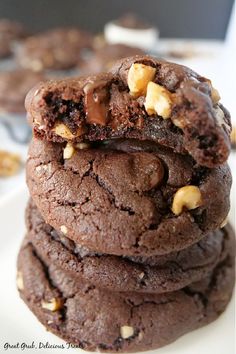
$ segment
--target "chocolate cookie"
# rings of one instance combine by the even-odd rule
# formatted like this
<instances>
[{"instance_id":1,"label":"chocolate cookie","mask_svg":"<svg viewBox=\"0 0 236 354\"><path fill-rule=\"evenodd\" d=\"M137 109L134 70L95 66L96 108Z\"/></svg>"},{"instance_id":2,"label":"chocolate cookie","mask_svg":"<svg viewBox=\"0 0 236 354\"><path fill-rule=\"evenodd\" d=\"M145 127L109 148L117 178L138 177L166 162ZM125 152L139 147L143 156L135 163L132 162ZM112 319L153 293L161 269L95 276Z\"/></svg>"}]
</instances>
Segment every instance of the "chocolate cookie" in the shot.
<instances>
[{"instance_id":1,"label":"chocolate cookie","mask_svg":"<svg viewBox=\"0 0 236 354\"><path fill-rule=\"evenodd\" d=\"M93 74L98 73L109 70L116 61L123 58L130 56L137 55L141 55L145 53L139 48L131 47L126 45L120 44L106 44L96 50L90 58L85 60L82 64L83 65L79 64L79 68L81 69L83 75Z\"/></svg>"},{"instance_id":2,"label":"chocolate cookie","mask_svg":"<svg viewBox=\"0 0 236 354\"><path fill-rule=\"evenodd\" d=\"M26 107L31 125L37 135L56 142L71 141L93 141L114 138L134 138L140 140L150 140L172 148L175 152L191 154L198 164L209 167L218 166L226 161L230 150L230 116L226 109L219 103L220 98L217 90L213 88L210 81L186 67L146 56L134 56L120 61L113 69L111 73L84 78L60 80L54 80L36 86L28 95L26 101Z\"/></svg>"},{"instance_id":3,"label":"chocolate cookie","mask_svg":"<svg viewBox=\"0 0 236 354\"><path fill-rule=\"evenodd\" d=\"M54 264L60 268L68 272L75 277L97 287L113 291L129 291L155 293L163 293L178 290L186 286L195 281L202 279L207 274L211 272L217 263L224 260L230 249L234 249L234 234L232 229L228 226L224 229L216 231L208 235L198 243L186 249L179 252L174 252L164 256L141 257L121 257L95 253L75 243L66 237L61 232L57 232L50 226L45 223L32 201L30 201L26 211L27 238L33 245L38 255L49 264Z\"/></svg>"},{"instance_id":4,"label":"chocolate cookie","mask_svg":"<svg viewBox=\"0 0 236 354\"><path fill-rule=\"evenodd\" d=\"M77 28L59 28L52 30L28 38L20 48L17 54L17 60L20 66L24 68L39 71L45 69L52 69L56 70L61 69L69 69L75 67L77 64L81 54L81 50L88 48L92 45L92 35Z\"/></svg>"},{"instance_id":5,"label":"chocolate cookie","mask_svg":"<svg viewBox=\"0 0 236 354\"><path fill-rule=\"evenodd\" d=\"M12 53L12 46L13 42L19 39L21 39L27 35L27 32L22 24L17 22L6 19L1 19L0 22L0 58L4 58L10 56Z\"/></svg>"},{"instance_id":6,"label":"chocolate cookie","mask_svg":"<svg viewBox=\"0 0 236 354\"><path fill-rule=\"evenodd\" d=\"M41 261L35 249L30 244L26 244L21 250L18 259L18 271L17 284L22 298L28 306L46 328L70 343L74 344L81 348L88 350L110 352L126 352L148 350L160 347L170 343L186 333L202 326L216 319L224 310L230 300L234 283L234 268L232 256L228 256L225 261L217 265L211 275L200 281L178 291L164 294L140 294L132 292L117 293L102 290L82 282L59 269L53 264L49 265Z\"/></svg>"},{"instance_id":7,"label":"chocolate cookie","mask_svg":"<svg viewBox=\"0 0 236 354\"><path fill-rule=\"evenodd\" d=\"M45 221L54 227L57 231L61 231L74 241L94 251L118 255L142 255L165 254L183 249L198 241L208 233L220 227L229 212L229 196L231 184L231 176L229 168L226 164L213 169L199 167L190 156L183 156L153 143L130 140L113 140L98 144L93 148L79 150L87 145L79 144L76 150L71 146L65 148L65 145L34 138L29 149L29 157L27 163L27 181L30 193Z\"/></svg>"},{"instance_id":8,"label":"chocolate cookie","mask_svg":"<svg viewBox=\"0 0 236 354\"><path fill-rule=\"evenodd\" d=\"M24 101L25 101L25 97L28 91L39 82L43 80L44 78L43 74L34 72L29 70L15 70L9 71L0 72L0 112L23 113L25 112Z\"/></svg>"}]
</instances>

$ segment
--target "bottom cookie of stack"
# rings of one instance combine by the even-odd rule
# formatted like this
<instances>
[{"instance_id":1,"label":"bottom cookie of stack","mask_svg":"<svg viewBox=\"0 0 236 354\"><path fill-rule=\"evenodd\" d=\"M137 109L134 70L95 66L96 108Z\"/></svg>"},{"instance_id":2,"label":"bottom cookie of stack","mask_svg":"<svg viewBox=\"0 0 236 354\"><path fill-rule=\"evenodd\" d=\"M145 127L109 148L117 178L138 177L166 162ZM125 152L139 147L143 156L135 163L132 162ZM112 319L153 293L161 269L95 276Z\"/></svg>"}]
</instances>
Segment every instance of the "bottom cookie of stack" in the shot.
<instances>
[{"instance_id":1,"label":"bottom cookie of stack","mask_svg":"<svg viewBox=\"0 0 236 354\"><path fill-rule=\"evenodd\" d=\"M80 281L69 273L52 263L43 262L37 254L36 250L26 237L18 257L18 289L23 300L46 328L70 343L87 350L97 350L111 352L127 352L148 350L160 347L172 342L182 335L215 320L225 309L231 297L234 284L234 256L229 249L227 256L215 266L214 270L203 279L180 290L163 294L151 294L132 292L116 292L100 289L92 285Z\"/></svg>"}]
</instances>

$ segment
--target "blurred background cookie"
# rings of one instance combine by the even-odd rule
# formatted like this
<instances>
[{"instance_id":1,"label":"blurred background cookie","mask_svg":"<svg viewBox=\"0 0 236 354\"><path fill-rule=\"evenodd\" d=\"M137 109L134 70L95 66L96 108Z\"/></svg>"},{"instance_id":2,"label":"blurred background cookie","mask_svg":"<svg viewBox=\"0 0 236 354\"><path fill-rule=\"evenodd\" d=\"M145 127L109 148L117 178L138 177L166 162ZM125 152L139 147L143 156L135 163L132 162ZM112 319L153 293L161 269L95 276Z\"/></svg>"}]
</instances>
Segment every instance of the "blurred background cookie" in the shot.
<instances>
[{"instance_id":1,"label":"blurred background cookie","mask_svg":"<svg viewBox=\"0 0 236 354\"><path fill-rule=\"evenodd\" d=\"M29 38L18 49L16 55L16 59L19 65L24 68L30 69L34 71L39 71L47 69L60 70L70 69L76 66L81 56L82 51L92 47L93 37L90 33L86 32L74 27L75 28L58 28L50 30Z\"/></svg>"},{"instance_id":2,"label":"blurred background cookie","mask_svg":"<svg viewBox=\"0 0 236 354\"><path fill-rule=\"evenodd\" d=\"M6 19L0 19L0 58L2 58L9 57L12 53L12 46L14 42L15 41L23 38L26 37L28 32L25 27L21 23L14 21L13 21Z\"/></svg>"},{"instance_id":3,"label":"blurred background cookie","mask_svg":"<svg viewBox=\"0 0 236 354\"><path fill-rule=\"evenodd\" d=\"M129 46L122 44L104 44L99 48L95 50L92 56L88 59L83 61L80 67L82 74L89 74L98 73L104 71L106 71L111 68L115 61L129 56L141 55L145 53L139 48Z\"/></svg>"},{"instance_id":4,"label":"blurred background cookie","mask_svg":"<svg viewBox=\"0 0 236 354\"><path fill-rule=\"evenodd\" d=\"M46 78L42 73L38 73L28 70L21 69L17 69L12 71L4 71L0 72L0 114L5 113L25 113L24 103L27 92L40 81Z\"/></svg>"}]
</instances>

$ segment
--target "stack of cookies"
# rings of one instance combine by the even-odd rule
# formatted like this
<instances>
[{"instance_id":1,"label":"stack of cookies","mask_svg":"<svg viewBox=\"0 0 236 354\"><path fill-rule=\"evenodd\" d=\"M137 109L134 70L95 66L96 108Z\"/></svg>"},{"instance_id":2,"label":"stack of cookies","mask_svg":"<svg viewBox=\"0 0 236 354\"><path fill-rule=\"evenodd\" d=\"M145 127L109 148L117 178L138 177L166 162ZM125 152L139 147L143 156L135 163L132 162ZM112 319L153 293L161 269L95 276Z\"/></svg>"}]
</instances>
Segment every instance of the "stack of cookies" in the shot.
<instances>
[{"instance_id":1,"label":"stack of cookies","mask_svg":"<svg viewBox=\"0 0 236 354\"><path fill-rule=\"evenodd\" d=\"M119 61L109 72L90 77L51 81L39 84L26 97L27 112L34 134L29 150L27 166L27 182L31 197L26 212L27 233L18 257L18 286L21 297L46 328L71 343L87 350L114 352L141 351L160 347L173 341L182 335L215 320L225 309L231 297L234 281L234 233L225 220L229 211L229 198L232 176L226 162L230 148L230 115L219 102L220 98L210 81L185 67L146 56L136 56Z\"/></svg>"}]
</instances>

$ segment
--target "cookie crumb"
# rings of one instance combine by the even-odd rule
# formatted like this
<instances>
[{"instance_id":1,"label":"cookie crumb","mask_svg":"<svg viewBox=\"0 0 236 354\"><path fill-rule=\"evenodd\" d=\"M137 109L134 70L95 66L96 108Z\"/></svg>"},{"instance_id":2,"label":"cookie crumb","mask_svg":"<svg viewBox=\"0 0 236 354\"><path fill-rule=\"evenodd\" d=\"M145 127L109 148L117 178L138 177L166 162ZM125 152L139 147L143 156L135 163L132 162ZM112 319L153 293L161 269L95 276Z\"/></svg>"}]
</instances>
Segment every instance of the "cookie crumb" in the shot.
<instances>
[{"instance_id":1,"label":"cookie crumb","mask_svg":"<svg viewBox=\"0 0 236 354\"><path fill-rule=\"evenodd\" d=\"M20 155L6 151L2 150L0 150L0 177L5 177L12 176L18 173L20 169L21 165L21 160Z\"/></svg>"},{"instance_id":2,"label":"cookie crumb","mask_svg":"<svg viewBox=\"0 0 236 354\"><path fill-rule=\"evenodd\" d=\"M63 158L66 159L70 159L73 155L75 151L75 150L72 144L68 142L65 148L64 149L63 154Z\"/></svg>"}]
</instances>

